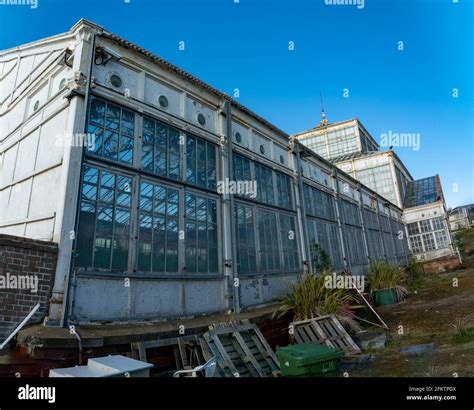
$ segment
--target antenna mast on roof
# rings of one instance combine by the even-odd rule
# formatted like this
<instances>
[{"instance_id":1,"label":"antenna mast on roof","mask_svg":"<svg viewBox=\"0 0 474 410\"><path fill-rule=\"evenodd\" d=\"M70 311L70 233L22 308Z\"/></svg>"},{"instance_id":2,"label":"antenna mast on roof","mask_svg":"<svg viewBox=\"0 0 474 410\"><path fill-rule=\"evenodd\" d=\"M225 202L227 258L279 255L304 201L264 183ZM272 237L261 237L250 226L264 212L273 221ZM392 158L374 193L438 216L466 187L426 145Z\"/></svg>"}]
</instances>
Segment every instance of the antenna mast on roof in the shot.
<instances>
[{"instance_id":1,"label":"antenna mast on roof","mask_svg":"<svg viewBox=\"0 0 474 410\"><path fill-rule=\"evenodd\" d=\"M325 126L329 124L328 120L327 120L323 104L322 94L320 91L320 95L321 111L322 119L320 122L319 126Z\"/></svg>"}]
</instances>

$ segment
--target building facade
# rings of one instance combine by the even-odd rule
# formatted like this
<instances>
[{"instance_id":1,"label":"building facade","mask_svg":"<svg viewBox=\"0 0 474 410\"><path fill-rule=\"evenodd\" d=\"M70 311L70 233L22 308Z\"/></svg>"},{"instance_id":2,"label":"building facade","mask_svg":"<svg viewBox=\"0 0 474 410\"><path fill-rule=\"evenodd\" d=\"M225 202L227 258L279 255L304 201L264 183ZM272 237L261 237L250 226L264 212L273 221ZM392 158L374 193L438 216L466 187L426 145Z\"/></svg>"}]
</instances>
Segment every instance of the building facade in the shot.
<instances>
[{"instance_id":1,"label":"building facade","mask_svg":"<svg viewBox=\"0 0 474 410\"><path fill-rule=\"evenodd\" d=\"M449 211L449 222L451 230L454 231L470 228L473 224L474 216L474 204L457 207Z\"/></svg>"},{"instance_id":2,"label":"building facade","mask_svg":"<svg viewBox=\"0 0 474 410\"><path fill-rule=\"evenodd\" d=\"M403 219L407 226L406 234L409 240L410 251L417 260L429 260L456 254L448 222L448 217L440 180L438 176L414 180L403 163L393 150L381 151L375 140L368 132L358 119L354 119L333 124L329 123L323 110L323 119L315 128L293 135L304 145L326 158L342 170L392 203L403 209Z\"/></svg>"},{"instance_id":3,"label":"building facade","mask_svg":"<svg viewBox=\"0 0 474 410\"><path fill-rule=\"evenodd\" d=\"M405 200L404 220L407 225L407 232L411 251L415 258L419 260L427 260L434 259L450 255L454 255L456 251L454 246L449 224L448 216L440 179L438 175L426 178L410 182L407 188L407 193Z\"/></svg>"},{"instance_id":4,"label":"building facade","mask_svg":"<svg viewBox=\"0 0 474 410\"><path fill-rule=\"evenodd\" d=\"M265 305L286 294L289 282L294 282L303 271L312 271L316 243L330 255L333 270L346 269L362 275L372 259L385 259L406 265L409 252L400 208L234 100L168 62L88 21L81 20L69 32L0 53L1 96L0 179L0 233L57 242L58 259L49 311L49 324L64 325L69 322L122 321L177 318L220 312L239 311Z\"/></svg>"}]
</instances>

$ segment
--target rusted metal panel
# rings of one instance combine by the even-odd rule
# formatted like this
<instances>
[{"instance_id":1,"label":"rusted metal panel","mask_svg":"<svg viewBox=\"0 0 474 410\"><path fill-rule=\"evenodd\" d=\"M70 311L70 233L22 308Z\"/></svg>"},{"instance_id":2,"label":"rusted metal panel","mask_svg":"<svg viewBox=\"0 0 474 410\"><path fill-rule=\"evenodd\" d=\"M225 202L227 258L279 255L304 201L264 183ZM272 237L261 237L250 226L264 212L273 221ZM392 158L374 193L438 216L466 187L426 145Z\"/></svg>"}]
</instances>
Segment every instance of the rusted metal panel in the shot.
<instances>
[{"instance_id":1,"label":"rusted metal panel","mask_svg":"<svg viewBox=\"0 0 474 410\"><path fill-rule=\"evenodd\" d=\"M293 274L279 275L266 275L262 277L258 277L240 278L240 300L243 308L274 302L277 298L286 294L288 287L288 283L295 282L298 276L298 272Z\"/></svg>"},{"instance_id":2,"label":"rusted metal panel","mask_svg":"<svg viewBox=\"0 0 474 410\"><path fill-rule=\"evenodd\" d=\"M131 278L128 287L124 277L98 277L78 275L74 289L74 301L71 316L81 321L108 320L124 321L135 320L153 320L176 317L190 316L224 311L223 279L217 280L185 281L156 279L142 280ZM107 294L107 298L102 297Z\"/></svg>"}]
</instances>

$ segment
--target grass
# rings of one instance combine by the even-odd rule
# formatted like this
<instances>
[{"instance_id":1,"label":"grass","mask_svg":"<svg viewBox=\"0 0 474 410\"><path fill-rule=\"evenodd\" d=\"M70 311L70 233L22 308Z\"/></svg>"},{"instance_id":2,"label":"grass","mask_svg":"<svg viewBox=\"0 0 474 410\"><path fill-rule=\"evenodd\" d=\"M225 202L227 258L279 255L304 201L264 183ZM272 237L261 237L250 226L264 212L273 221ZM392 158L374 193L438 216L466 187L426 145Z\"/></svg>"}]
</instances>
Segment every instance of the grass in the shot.
<instances>
[{"instance_id":1,"label":"grass","mask_svg":"<svg viewBox=\"0 0 474 410\"><path fill-rule=\"evenodd\" d=\"M451 377L455 374L461 377L474 377L474 316L473 312L474 300L474 251L474 229L459 232L459 237L463 244L462 254L464 267L456 271L437 274L408 275L406 284L412 289L422 283L422 290L411 295L410 299L397 305L376 308L378 312L390 328L386 348L374 352L375 360L363 368L356 367L350 374L354 377L409 377L420 376L427 377L434 376ZM411 345L433 343L436 349L422 356L414 356L401 353L402 349ZM404 329L403 334L398 334L398 327L401 323ZM460 281L458 287L453 286L453 277Z\"/></svg>"},{"instance_id":2,"label":"grass","mask_svg":"<svg viewBox=\"0 0 474 410\"><path fill-rule=\"evenodd\" d=\"M473 342L474 342L474 330L472 329L471 329L461 334L455 334L452 338L452 343L457 345L462 344Z\"/></svg>"},{"instance_id":3,"label":"grass","mask_svg":"<svg viewBox=\"0 0 474 410\"><path fill-rule=\"evenodd\" d=\"M454 321L451 324L452 329L453 327L454 333L452 339L453 343L458 344L467 343L474 340L474 330L471 326L471 314L466 316L456 317Z\"/></svg>"}]
</instances>

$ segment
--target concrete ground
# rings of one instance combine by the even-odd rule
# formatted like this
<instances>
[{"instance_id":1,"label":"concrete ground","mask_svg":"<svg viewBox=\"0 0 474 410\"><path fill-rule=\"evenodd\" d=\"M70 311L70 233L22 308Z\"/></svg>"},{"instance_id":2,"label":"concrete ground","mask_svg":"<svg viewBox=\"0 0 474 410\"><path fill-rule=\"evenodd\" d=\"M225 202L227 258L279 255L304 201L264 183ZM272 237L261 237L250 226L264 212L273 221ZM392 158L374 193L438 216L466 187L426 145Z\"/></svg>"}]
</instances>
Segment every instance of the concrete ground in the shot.
<instances>
[{"instance_id":1,"label":"concrete ground","mask_svg":"<svg viewBox=\"0 0 474 410\"><path fill-rule=\"evenodd\" d=\"M459 233L464 249L462 253L465 268L448 273L424 275L409 286L411 293L410 297L400 304L376 308L379 313L389 326L388 343L385 349L369 351L376 359L368 365L360 365L349 372L349 377L362 377L366 376L385 377L415 376L428 377L474 377L474 229ZM417 356L401 353L406 346L434 343L434 351ZM466 323L467 334L456 336L456 332L452 324L459 320ZM457 286L452 286L457 281Z\"/></svg>"}]
</instances>

